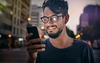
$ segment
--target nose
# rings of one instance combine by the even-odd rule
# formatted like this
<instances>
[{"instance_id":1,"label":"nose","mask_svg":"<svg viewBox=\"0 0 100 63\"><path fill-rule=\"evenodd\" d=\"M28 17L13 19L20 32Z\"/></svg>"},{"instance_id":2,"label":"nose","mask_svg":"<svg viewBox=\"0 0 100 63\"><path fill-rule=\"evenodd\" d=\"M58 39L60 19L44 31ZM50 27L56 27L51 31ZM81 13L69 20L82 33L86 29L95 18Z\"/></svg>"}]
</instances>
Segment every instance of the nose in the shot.
<instances>
[{"instance_id":1,"label":"nose","mask_svg":"<svg viewBox=\"0 0 100 63\"><path fill-rule=\"evenodd\" d=\"M49 26L55 25L54 24L51 20L50 22L50 18L47 23L44 25L48 27Z\"/></svg>"}]
</instances>

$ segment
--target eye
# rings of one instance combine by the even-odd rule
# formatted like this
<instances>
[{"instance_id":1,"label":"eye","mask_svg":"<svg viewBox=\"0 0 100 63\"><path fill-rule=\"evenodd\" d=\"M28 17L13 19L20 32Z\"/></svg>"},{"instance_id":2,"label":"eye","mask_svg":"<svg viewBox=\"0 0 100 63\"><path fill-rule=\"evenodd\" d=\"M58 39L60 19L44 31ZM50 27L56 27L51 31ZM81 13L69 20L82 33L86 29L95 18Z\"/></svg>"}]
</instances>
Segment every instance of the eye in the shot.
<instances>
[{"instance_id":1,"label":"eye","mask_svg":"<svg viewBox=\"0 0 100 63\"><path fill-rule=\"evenodd\" d=\"M48 18L46 17L42 17L44 18L41 18L43 22L44 23L48 22Z\"/></svg>"},{"instance_id":2,"label":"eye","mask_svg":"<svg viewBox=\"0 0 100 63\"><path fill-rule=\"evenodd\" d=\"M52 21L57 21L57 16L53 16L49 19Z\"/></svg>"}]
</instances>

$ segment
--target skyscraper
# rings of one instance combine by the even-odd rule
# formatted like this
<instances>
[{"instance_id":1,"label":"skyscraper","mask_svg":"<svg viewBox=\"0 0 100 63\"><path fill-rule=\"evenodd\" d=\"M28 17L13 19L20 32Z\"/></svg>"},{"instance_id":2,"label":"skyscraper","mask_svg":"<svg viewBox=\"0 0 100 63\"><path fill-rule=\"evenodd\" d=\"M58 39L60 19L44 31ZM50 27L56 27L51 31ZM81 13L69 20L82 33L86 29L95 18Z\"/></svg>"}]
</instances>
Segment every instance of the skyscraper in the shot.
<instances>
[{"instance_id":1,"label":"skyscraper","mask_svg":"<svg viewBox=\"0 0 100 63\"><path fill-rule=\"evenodd\" d=\"M26 29L27 19L29 15L29 12L30 0L0 0L0 37L1 35L0 40L2 40L2 42L6 42L9 38L9 36L7 35L11 34L11 38L10 38L13 44L14 42L14 41L20 38L22 38L26 36Z\"/></svg>"},{"instance_id":2,"label":"skyscraper","mask_svg":"<svg viewBox=\"0 0 100 63\"><path fill-rule=\"evenodd\" d=\"M100 20L100 5L88 5L84 8L83 13L84 14L81 14L80 18L80 22L77 29L77 33L81 32L84 27L94 24L96 21L96 20Z\"/></svg>"}]
</instances>

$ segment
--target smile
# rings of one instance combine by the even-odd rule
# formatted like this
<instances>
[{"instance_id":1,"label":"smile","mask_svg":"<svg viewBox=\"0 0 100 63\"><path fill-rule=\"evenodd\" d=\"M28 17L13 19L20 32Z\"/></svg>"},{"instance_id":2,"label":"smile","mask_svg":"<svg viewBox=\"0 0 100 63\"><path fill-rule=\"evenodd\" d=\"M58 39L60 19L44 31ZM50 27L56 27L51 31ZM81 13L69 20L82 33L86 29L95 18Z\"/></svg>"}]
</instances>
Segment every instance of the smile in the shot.
<instances>
[{"instance_id":1,"label":"smile","mask_svg":"<svg viewBox=\"0 0 100 63\"><path fill-rule=\"evenodd\" d=\"M50 27L47 29L51 30L55 29L55 27Z\"/></svg>"}]
</instances>

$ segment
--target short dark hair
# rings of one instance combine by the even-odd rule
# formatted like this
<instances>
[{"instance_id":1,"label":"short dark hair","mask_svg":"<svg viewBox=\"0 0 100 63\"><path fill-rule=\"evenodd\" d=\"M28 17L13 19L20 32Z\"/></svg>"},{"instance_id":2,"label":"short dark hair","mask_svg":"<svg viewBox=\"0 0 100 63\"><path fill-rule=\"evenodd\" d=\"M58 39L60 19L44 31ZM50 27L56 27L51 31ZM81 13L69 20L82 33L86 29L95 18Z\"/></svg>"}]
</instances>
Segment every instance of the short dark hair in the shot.
<instances>
[{"instance_id":1,"label":"short dark hair","mask_svg":"<svg viewBox=\"0 0 100 63\"><path fill-rule=\"evenodd\" d=\"M61 13L63 17L67 14L68 14L68 2L63 0L46 0L44 1L42 7L44 11L45 7L49 7L51 11L57 14L60 14Z\"/></svg>"}]
</instances>

